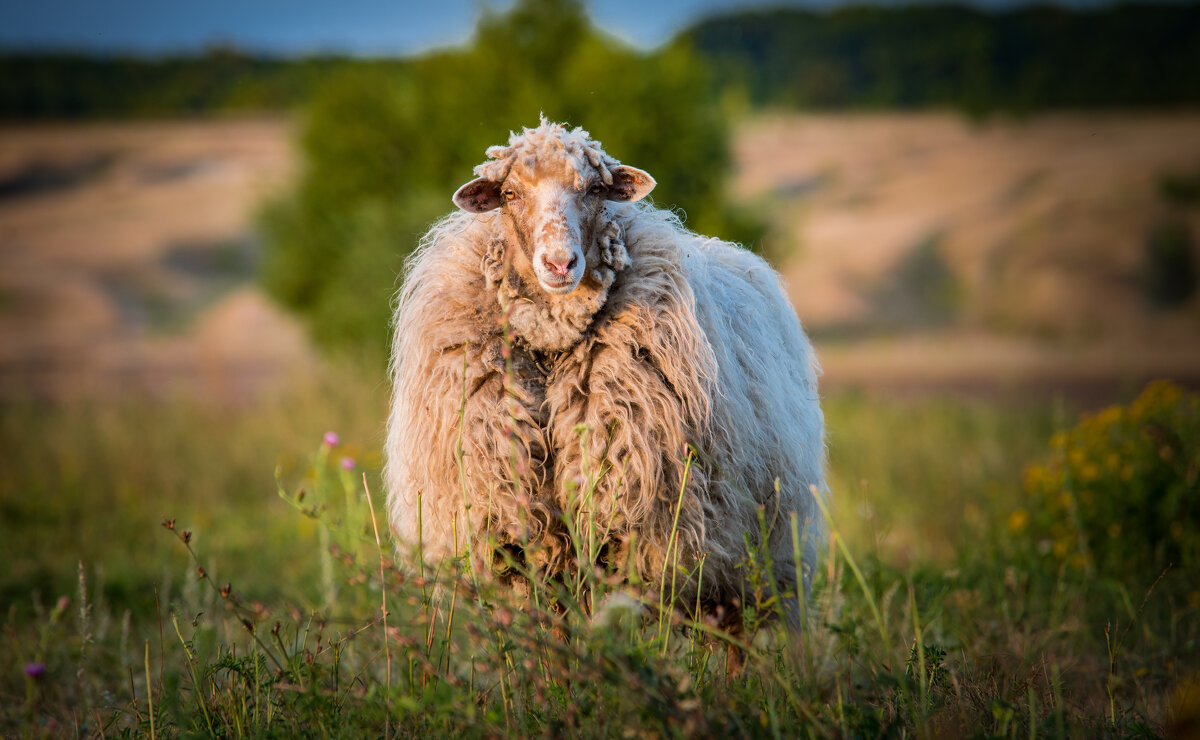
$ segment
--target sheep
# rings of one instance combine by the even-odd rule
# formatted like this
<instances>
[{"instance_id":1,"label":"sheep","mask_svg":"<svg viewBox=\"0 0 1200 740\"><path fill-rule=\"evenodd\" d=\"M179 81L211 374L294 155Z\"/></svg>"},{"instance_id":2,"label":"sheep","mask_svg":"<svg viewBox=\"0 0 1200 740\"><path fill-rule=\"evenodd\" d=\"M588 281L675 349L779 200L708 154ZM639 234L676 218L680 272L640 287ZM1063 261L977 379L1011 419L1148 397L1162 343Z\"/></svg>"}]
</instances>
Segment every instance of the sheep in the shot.
<instances>
[{"instance_id":1,"label":"sheep","mask_svg":"<svg viewBox=\"0 0 1200 740\"><path fill-rule=\"evenodd\" d=\"M478 565L498 571L501 550L552 576L580 566L569 533L586 533L600 567L632 566L643 583L659 583L675 572L674 605L737 634L748 589L745 563L751 548L770 555L772 592L787 595L786 622L795 629L825 528L817 499L826 494L824 426L817 386L820 367L775 271L759 257L737 245L687 231L677 216L641 201L657 184L651 175L612 158L587 132L543 119L537 127L511 134L507 145L487 148L488 159L452 197L459 210L433 225L409 259L395 306L391 363L393 398L387 426L385 477L390 519L396 540L431 560L473 552ZM794 558L796 528L803 544Z\"/></svg>"}]
</instances>

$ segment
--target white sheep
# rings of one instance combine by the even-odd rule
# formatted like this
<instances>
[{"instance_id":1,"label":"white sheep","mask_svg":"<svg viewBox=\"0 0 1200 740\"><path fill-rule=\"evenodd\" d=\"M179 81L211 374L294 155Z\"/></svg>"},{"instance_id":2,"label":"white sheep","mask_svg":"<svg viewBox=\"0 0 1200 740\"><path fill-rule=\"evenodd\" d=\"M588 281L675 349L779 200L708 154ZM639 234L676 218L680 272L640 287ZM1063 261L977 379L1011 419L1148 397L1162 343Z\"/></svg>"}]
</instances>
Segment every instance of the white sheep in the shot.
<instances>
[{"instance_id":1,"label":"white sheep","mask_svg":"<svg viewBox=\"0 0 1200 740\"><path fill-rule=\"evenodd\" d=\"M392 363L393 396L386 446L386 479L392 528L402 544L421 547L423 557L435 559L487 544L486 565L498 546L551 574L579 566L568 531L584 532L602 565L632 564L644 582L655 583L674 564L676 607L695 608L737 633L746 597L748 546L770 554L775 593L789 594L788 623L798 625L798 595L806 592L824 525L815 496L823 495L824 439L814 353L772 267L741 247L686 231L675 215L638 202L656 185L652 176L609 157L583 130L545 121L486 151L490 158L453 197L460 209L433 226L410 259L395 309ZM804 544L794 559L792 515ZM802 562L803 585L797 586L796 561Z\"/></svg>"}]
</instances>

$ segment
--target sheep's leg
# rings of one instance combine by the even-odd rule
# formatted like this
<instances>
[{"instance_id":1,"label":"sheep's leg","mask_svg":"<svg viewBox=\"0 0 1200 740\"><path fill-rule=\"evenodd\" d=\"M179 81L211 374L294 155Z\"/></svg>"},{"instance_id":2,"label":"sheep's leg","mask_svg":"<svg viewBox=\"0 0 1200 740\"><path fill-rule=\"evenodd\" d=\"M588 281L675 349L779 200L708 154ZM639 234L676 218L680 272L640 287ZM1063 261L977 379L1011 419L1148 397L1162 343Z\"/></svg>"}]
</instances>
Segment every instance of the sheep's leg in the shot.
<instances>
[{"instance_id":1,"label":"sheep's leg","mask_svg":"<svg viewBox=\"0 0 1200 740\"><path fill-rule=\"evenodd\" d=\"M744 675L746 658L746 654L740 645L732 642L728 642L726 648L726 675L728 679L733 680L739 679Z\"/></svg>"}]
</instances>

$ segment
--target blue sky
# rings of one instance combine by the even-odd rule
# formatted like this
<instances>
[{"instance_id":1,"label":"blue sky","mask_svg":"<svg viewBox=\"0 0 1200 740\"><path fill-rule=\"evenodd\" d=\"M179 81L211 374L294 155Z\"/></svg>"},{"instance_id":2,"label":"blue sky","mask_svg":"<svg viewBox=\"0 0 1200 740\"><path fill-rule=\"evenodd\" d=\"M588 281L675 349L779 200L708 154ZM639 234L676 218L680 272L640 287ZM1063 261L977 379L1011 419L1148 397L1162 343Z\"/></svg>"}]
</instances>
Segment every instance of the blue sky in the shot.
<instances>
[{"instance_id":1,"label":"blue sky","mask_svg":"<svg viewBox=\"0 0 1200 740\"><path fill-rule=\"evenodd\" d=\"M439 0L416 2L409 0L338 0L334 3L303 0L0 0L0 49L58 48L145 53L194 51L222 41L252 50L288 54L327 51L361 54L409 54L468 40L478 15L482 0ZM642 49L660 45L684 25L713 10L768 4L789 4L788 0L753 2L746 0L590 0L587 4L591 16L598 26ZM841 0L791 0L790 4L827 5ZM502 9L511 6L511 0L489 0L490 7ZM1009 5L1016 0L976 0L976 4ZM1087 4L1091 0L1066 0L1071 4Z\"/></svg>"},{"instance_id":2,"label":"blue sky","mask_svg":"<svg viewBox=\"0 0 1200 740\"><path fill-rule=\"evenodd\" d=\"M402 0L339 0L333 3L307 0L0 0L0 48L58 47L149 52L198 49L216 42L230 42L242 47L273 52L294 53L328 50L364 54L416 53L429 48L463 42L469 38L482 4L479 0L436 0L427 3ZM746 5L735 0L610 0L587 3L591 17L599 26L640 47L651 47L666 40L679 28L708 10ZM488 5L499 10L511 6L511 0L491 0Z\"/></svg>"}]
</instances>

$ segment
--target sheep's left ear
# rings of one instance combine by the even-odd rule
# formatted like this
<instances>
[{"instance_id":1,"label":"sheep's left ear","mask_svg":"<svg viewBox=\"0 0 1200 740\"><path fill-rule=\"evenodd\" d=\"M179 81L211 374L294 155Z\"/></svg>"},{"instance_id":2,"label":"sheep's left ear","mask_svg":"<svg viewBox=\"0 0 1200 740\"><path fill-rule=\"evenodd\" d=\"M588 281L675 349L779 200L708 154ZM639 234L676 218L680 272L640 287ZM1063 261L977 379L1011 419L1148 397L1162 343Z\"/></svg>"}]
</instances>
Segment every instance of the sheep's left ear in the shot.
<instances>
[{"instance_id":1,"label":"sheep's left ear","mask_svg":"<svg viewBox=\"0 0 1200 740\"><path fill-rule=\"evenodd\" d=\"M613 182L608 192L608 200L632 202L640 200L650 193L656 185L656 181L645 171L632 167L623 165L619 165L609 169L613 177Z\"/></svg>"},{"instance_id":2,"label":"sheep's left ear","mask_svg":"<svg viewBox=\"0 0 1200 740\"><path fill-rule=\"evenodd\" d=\"M500 190L500 183L481 177L464 184L458 189L453 197L453 201L460 209L472 213L483 213L494 209L500 206L502 201Z\"/></svg>"}]
</instances>

